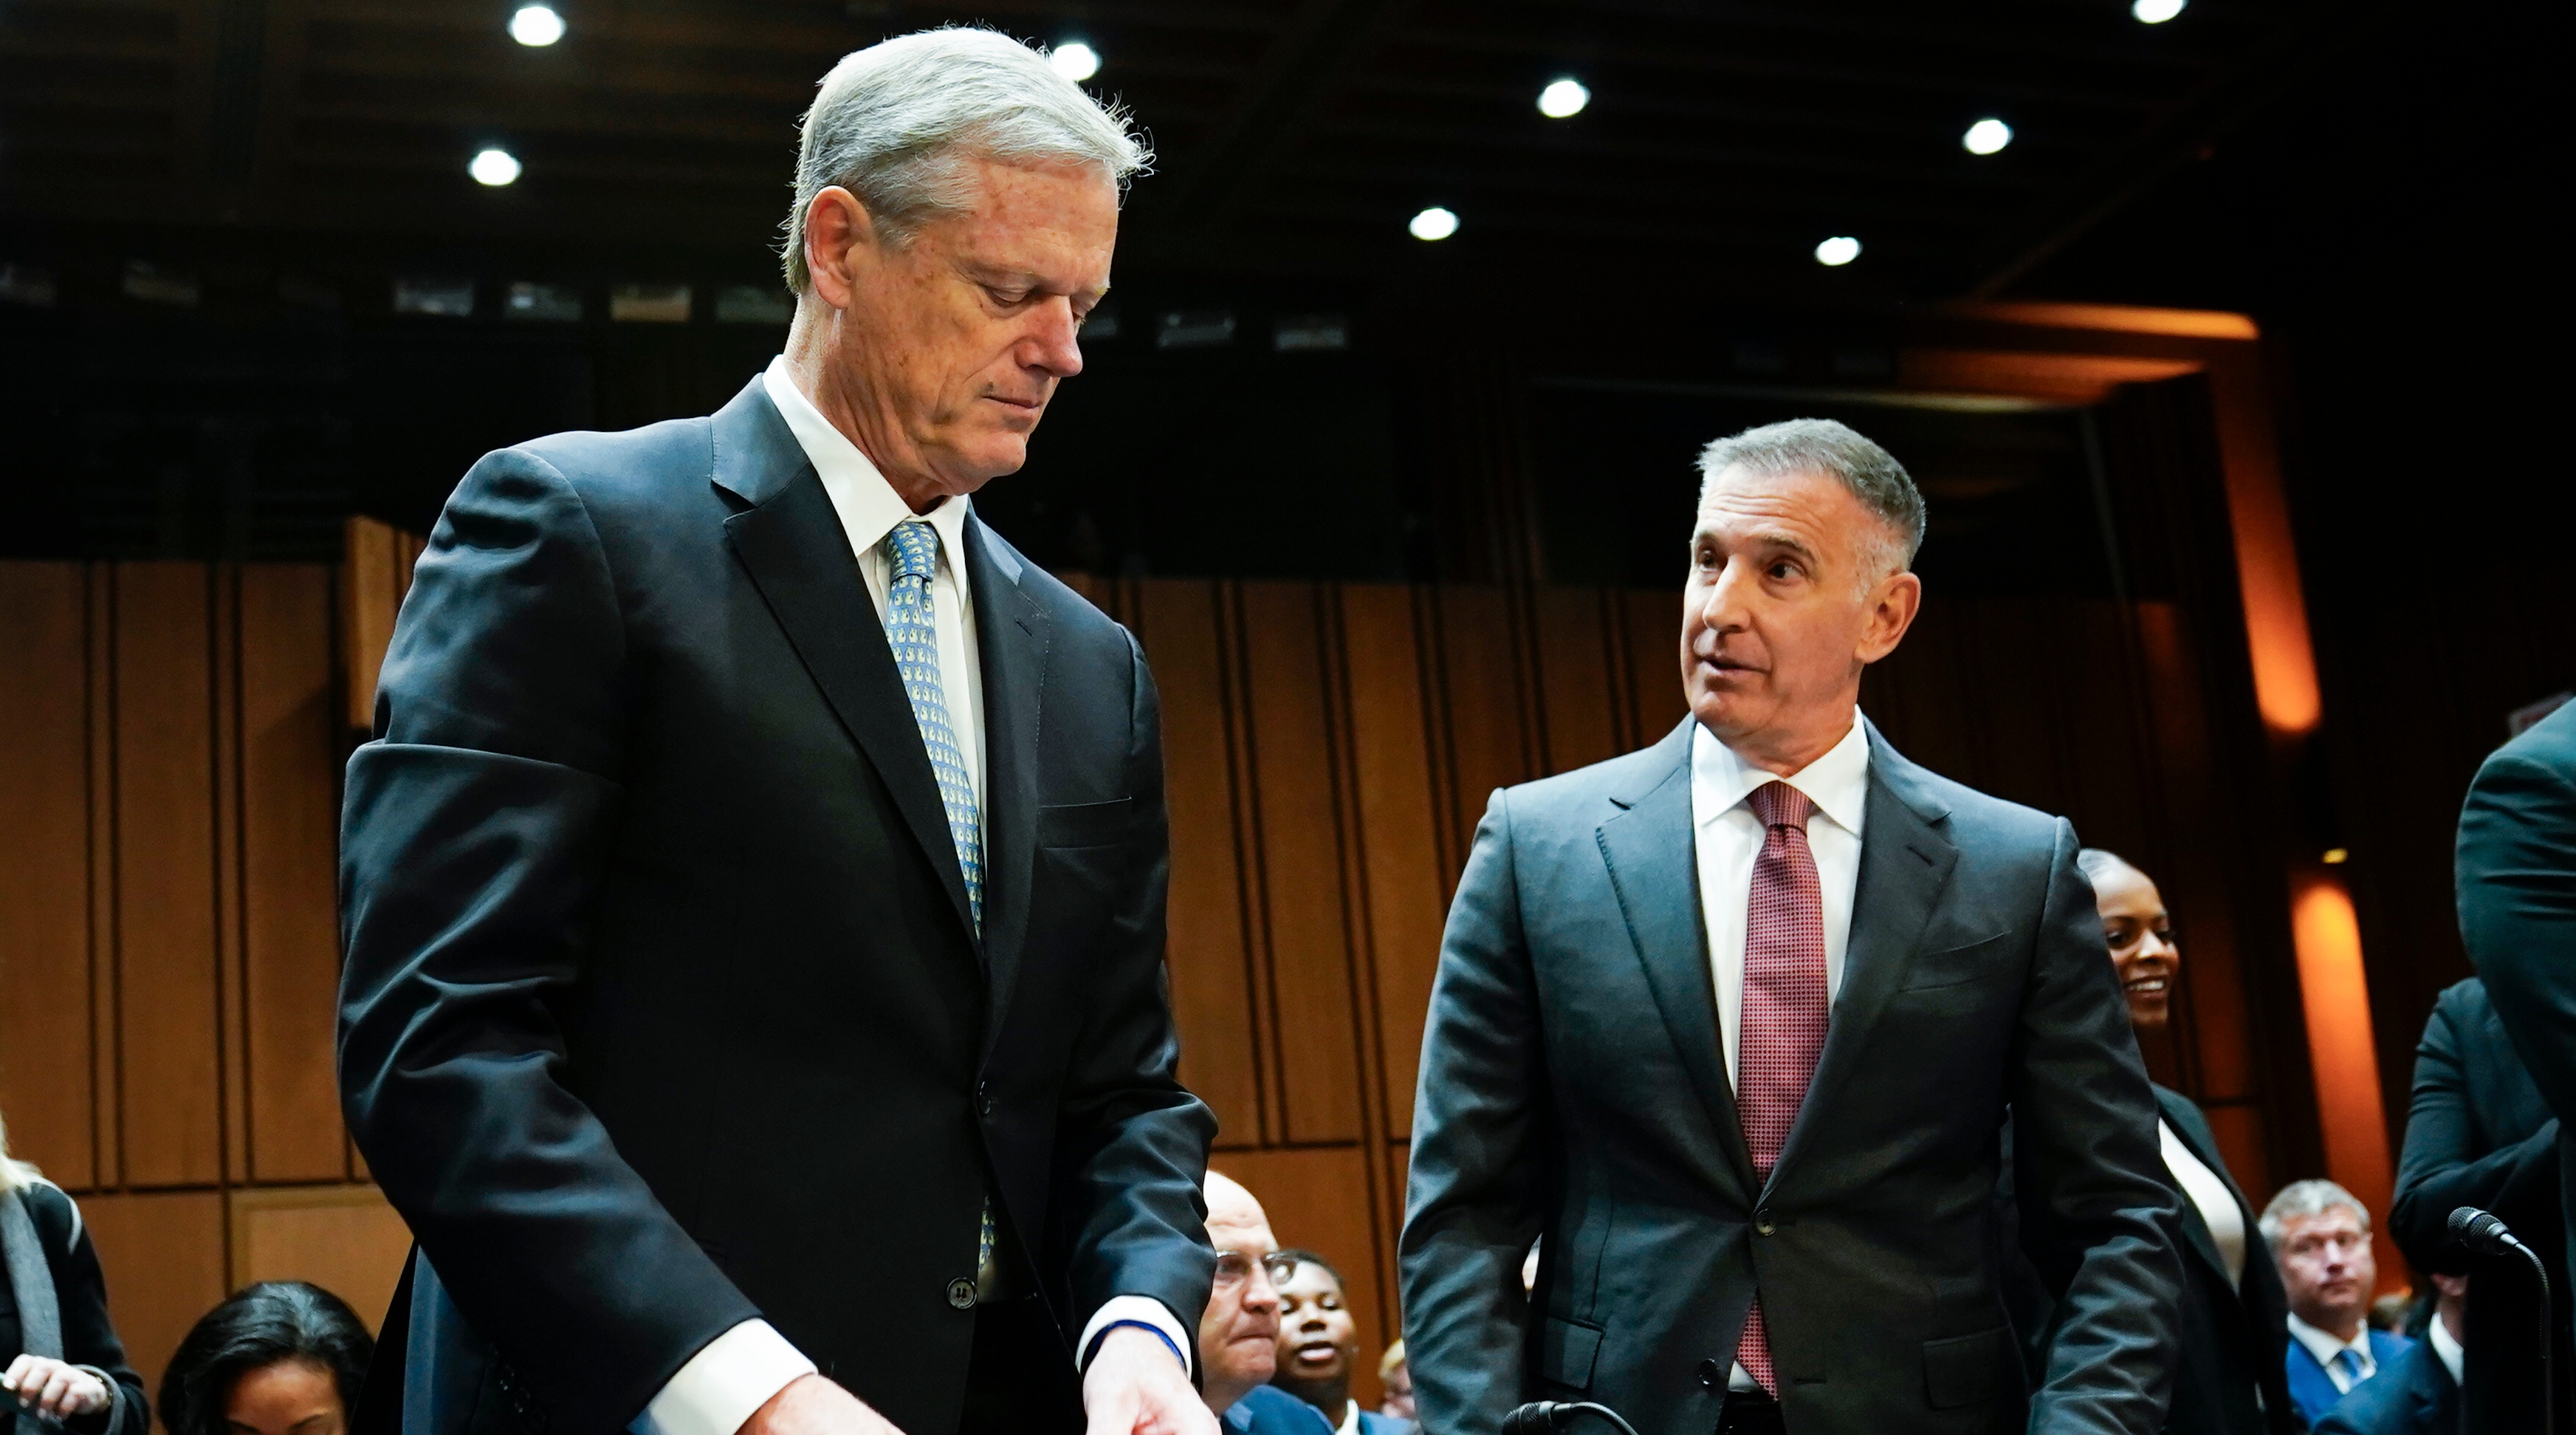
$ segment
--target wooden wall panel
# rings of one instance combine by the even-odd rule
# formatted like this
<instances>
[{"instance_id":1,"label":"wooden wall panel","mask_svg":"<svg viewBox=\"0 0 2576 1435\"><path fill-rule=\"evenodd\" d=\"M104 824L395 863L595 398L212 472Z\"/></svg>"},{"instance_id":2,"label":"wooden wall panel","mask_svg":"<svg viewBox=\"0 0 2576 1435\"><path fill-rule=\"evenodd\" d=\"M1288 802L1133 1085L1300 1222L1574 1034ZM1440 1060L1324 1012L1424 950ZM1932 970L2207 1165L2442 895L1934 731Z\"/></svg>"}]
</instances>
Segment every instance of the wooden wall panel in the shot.
<instances>
[{"instance_id":1,"label":"wooden wall panel","mask_svg":"<svg viewBox=\"0 0 2576 1435\"><path fill-rule=\"evenodd\" d=\"M1545 738L1544 767L1550 774L1570 771L1614 756L1628 748L1621 735L1628 684L1625 673L1615 666L1622 654L1613 646L1609 607L1614 595L1591 589L1545 588L1530 595Z\"/></svg>"},{"instance_id":2,"label":"wooden wall panel","mask_svg":"<svg viewBox=\"0 0 2576 1435\"><path fill-rule=\"evenodd\" d=\"M1432 589L1437 620L1441 706L1449 748L1455 851L1463 857L1494 789L1538 776L1534 741L1526 720L1529 682L1520 655L1509 595L1501 588L1459 585Z\"/></svg>"},{"instance_id":3,"label":"wooden wall panel","mask_svg":"<svg viewBox=\"0 0 2576 1435\"><path fill-rule=\"evenodd\" d=\"M1689 713L1679 665L1679 641L1682 617L1681 596L1676 590L1668 592L1630 592L1620 595L1619 604L1626 626L1627 671L1635 747L1644 747L1662 739Z\"/></svg>"},{"instance_id":4,"label":"wooden wall panel","mask_svg":"<svg viewBox=\"0 0 2576 1435\"><path fill-rule=\"evenodd\" d=\"M230 1266L235 1287L270 1280L299 1280L322 1286L345 1299L373 1332L387 1309L412 1243L408 1228L374 1187L358 1185L316 1187L283 1187L235 1191L230 1198Z\"/></svg>"},{"instance_id":5,"label":"wooden wall panel","mask_svg":"<svg viewBox=\"0 0 2576 1435\"><path fill-rule=\"evenodd\" d=\"M1362 1115L1348 913L1342 883L1342 824L1337 807L1327 650L1319 624L1321 594L1311 584L1243 584L1241 608L1250 747L1259 835L1259 903L1266 929L1287 1139L1297 1143L1356 1141L1361 1137Z\"/></svg>"},{"instance_id":6,"label":"wooden wall panel","mask_svg":"<svg viewBox=\"0 0 2576 1435\"><path fill-rule=\"evenodd\" d=\"M1211 1164L1243 1184L1261 1201L1282 1247L1313 1250L1342 1272L1353 1313L1360 1353L1352 1389L1365 1408L1375 1409L1379 1396L1375 1360L1397 1332L1391 1286L1378 1280L1378 1273L1391 1271L1394 1253L1391 1233L1377 1229L1371 1217L1365 1154L1360 1147L1226 1153Z\"/></svg>"},{"instance_id":7,"label":"wooden wall panel","mask_svg":"<svg viewBox=\"0 0 2576 1435\"><path fill-rule=\"evenodd\" d=\"M1155 677L1163 706L1166 774L1172 852L1168 960L1173 1006L1182 1044L1181 1075L1220 1120L1220 1144L1230 1146L1261 1141L1259 1053L1253 1019L1230 738L1230 708L1215 589L1207 583L1157 580L1139 584L1137 631Z\"/></svg>"},{"instance_id":8,"label":"wooden wall panel","mask_svg":"<svg viewBox=\"0 0 2576 1435\"><path fill-rule=\"evenodd\" d=\"M12 832L0 861L0 1114L7 1117L12 1148L67 1186L85 1187L94 1177L87 758L87 617L84 573L73 564L0 564L0 754L0 818Z\"/></svg>"},{"instance_id":9,"label":"wooden wall panel","mask_svg":"<svg viewBox=\"0 0 2576 1435\"><path fill-rule=\"evenodd\" d=\"M189 1328L228 1293L223 1197L212 1191L93 1195L78 1199L98 1253L106 1282L110 1315L148 1392L155 1393L169 1357Z\"/></svg>"},{"instance_id":10,"label":"wooden wall panel","mask_svg":"<svg viewBox=\"0 0 2576 1435\"><path fill-rule=\"evenodd\" d=\"M244 971L250 1175L260 1181L341 1179L346 1171L332 1042L337 989L335 688L332 655L330 570L317 565L270 565L244 570L240 586L240 692Z\"/></svg>"},{"instance_id":11,"label":"wooden wall panel","mask_svg":"<svg viewBox=\"0 0 2576 1435\"><path fill-rule=\"evenodd\" d=\"M221 1179L220 1082L217 1037L213 682L209 571L199 564L139 563L118 566L115 628L116 884L119 1113L126 1183L143 1186L212 1183Z\"/></svg>"}]
</instances>

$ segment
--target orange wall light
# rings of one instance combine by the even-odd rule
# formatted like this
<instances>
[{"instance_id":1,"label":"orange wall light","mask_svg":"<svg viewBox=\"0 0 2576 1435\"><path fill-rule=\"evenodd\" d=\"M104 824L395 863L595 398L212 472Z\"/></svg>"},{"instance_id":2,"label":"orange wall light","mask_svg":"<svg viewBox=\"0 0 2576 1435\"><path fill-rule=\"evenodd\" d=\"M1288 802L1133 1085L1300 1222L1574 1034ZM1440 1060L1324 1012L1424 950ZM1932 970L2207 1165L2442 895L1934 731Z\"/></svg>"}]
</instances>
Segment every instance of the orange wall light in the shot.
<instances>
[{"instance_id":1,"label":"orange wall light","mask_svg":"<svg viewBox=\"0 0 2576 1435\"><path fill-rule=\"evenodd\" d=\"M2346 887L2332 876L2317 875L2296 879L2293 900L2293 935L2329 1176L2363 1201L2378 1221L2382 1286L2404 1283L2404 1269L2384 1234L2384 1222L2393 1189L2393 1174L2356 912Z\"/></svg>"}]
</instances>

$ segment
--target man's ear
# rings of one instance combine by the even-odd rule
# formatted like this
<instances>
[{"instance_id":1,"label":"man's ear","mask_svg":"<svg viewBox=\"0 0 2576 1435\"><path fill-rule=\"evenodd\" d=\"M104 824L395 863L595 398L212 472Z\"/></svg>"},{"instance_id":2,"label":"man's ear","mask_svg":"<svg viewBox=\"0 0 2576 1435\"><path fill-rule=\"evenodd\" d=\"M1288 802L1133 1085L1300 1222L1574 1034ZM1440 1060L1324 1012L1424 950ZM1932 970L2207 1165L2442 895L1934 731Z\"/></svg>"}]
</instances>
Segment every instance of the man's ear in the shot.
<instances>
[{"instance_id":1,"label":"man's ear","mask_svg":"<svg viewBox=\"0 0 2576 1435\"><path fill-rule=\"evenodd\" d=\"M1881 580L1872 590L1857 655L1862 664L1875 663L1897 648L1919 610L1922 588L1920 577L1910 571L1898 571Z\"/></svg>"},{"instance_id":2,"label":"man's ear","mask_svg":"<svg viewBox=\"0 0 2576 1435\"><path fill-rule=\"evenodd\" d=\"M873 260L876 244L873 219L861 202L843 186L829 186L816 193L808 204L802 236L810 284L816 296L835 309L849 308L860 271Z\"/></svg>"}]
</instances>

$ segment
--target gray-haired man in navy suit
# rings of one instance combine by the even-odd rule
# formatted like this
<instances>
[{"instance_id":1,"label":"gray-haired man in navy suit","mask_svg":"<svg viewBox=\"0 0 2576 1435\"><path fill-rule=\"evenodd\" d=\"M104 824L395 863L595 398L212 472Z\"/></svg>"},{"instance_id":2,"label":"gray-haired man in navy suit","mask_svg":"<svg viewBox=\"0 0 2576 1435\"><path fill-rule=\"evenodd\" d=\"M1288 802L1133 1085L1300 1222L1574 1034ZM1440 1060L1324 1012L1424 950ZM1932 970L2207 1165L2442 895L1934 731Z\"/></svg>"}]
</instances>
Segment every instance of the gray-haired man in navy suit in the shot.
<instances>
[{"instance_id":1,"label":"gray-haired man in navy suit","mask_svg":"<svg viewBox=\"0 0 2576 1435\"><path fill-rule=\"evenodd\" d=\"M1969 790L1906 762L1857 712L1861 672L1899 645L1922 594L1910 564L1924 527L1920 496L1892 456L1839 423L1805 420L1753 430L1710 446L1681 617L1680 659L1693 715L1651 749L1494 795L1450 914L1425 1039L1401 1259L1408 1350L1424 1426L1443 1435L1490 1435L1522 1399L1596 1399L1650 1431L2154 1432L2164 1421L2182 1281L2151 1096L2067 823ZM2002 1296L1994 1199L2009 1111L2024 1248L2059 1300L2041 1388L2029 1392ZM1538 1285L1525 1299L1517 1273L1524 1251L1545 1235Z\"/></svg>"}]
</instances>

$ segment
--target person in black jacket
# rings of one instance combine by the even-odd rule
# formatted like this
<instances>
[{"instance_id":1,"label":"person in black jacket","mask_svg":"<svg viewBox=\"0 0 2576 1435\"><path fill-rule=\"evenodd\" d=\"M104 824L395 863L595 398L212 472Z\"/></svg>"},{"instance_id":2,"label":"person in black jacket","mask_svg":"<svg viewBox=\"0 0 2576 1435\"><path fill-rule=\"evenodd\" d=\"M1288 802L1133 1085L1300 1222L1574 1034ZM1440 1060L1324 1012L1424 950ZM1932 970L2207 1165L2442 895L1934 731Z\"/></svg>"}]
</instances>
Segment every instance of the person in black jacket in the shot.
<instances>
[{"instance_id":1,"label":"person in black jacket","mask_svg":"<svg viewBox=\"0 0 2576 1435\"><path fill-rule=\"evenodd\" d=\"M77 1435L147 1435L152 1420L139 1375L131 1368L108 1313L104 1281L97 1255L74 1201L30 1166L8 1157L5 1126L0 1126L0 1255L6 1255L5 1273L0 1273L0 1390L9 1402L0 1407L55 1420ZM47 1352L28 1349L36 1342L52 1346ZM31 1236L35 1251L18 1245Z\"/></svg>"},{"instance_id":2,"label":"person in black jacket","mask_svg":"<svg viewBox=\"0 0 2576 1435\"><path fill-rule=\"evenodd\" d=\"M2287 1304L2275 1261L2258 1227L2257 1216L2228 1171L2204 1114L2186 1096L2158 1084L2153 1090L2160 1109L2160 1137L2168 1179L2182 1198L2180 1218L2186 1277L2181 1355L2165 1431L2170 1435L2295 1435L2302 1427L2286 1387ZM2106 944L2135 1028L2153 1031L2167 1025L2181 960L2169 913L2154 883L2140 870L2108 851L2086 848L2077 861L2094 888Z\"/></svg>"},{"instance_id":3,"label":"person in black jacket","mask_svg":"<svg viewBox=\"0 0 2576 1435\"><path fill-rule=\"evenodd\" d=\"M2473 1257L2452 1240L2447 1219L2458 1206L2476 1206L2498 1215L2556 1271L2561 1260L2559 1121L2515 1053L2483 981L2472 977L2442 992L2422 1036L2389 1224L2391 1236L2415 1267L2430 1272L2475 1274L2477 1298L2466 1307L2465 1371L2461 1399L2468 1430L2539 1429L2539 1292L2522 1256ZM2569 1300L2563 1282L2554 1282L2560 1411L2569 1411Z\"/></svg>"}]
</instances>

